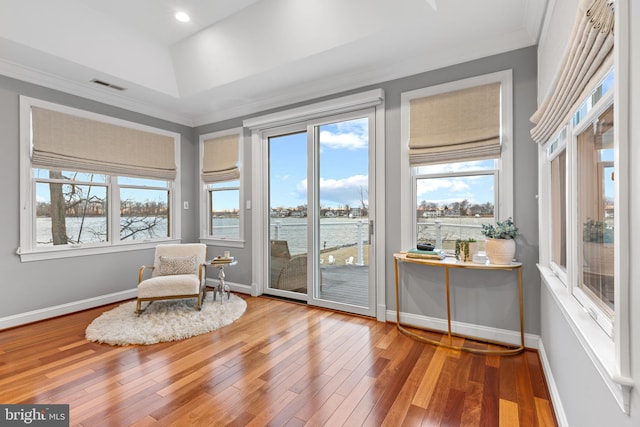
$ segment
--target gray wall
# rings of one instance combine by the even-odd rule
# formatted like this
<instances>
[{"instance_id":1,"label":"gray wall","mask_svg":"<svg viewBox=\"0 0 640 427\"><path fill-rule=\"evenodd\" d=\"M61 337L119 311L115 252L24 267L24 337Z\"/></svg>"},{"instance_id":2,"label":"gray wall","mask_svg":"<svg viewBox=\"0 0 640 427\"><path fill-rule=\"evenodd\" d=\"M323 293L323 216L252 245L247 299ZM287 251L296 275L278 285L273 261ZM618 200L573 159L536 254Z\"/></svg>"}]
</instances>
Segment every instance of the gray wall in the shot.
<instances>
[{"instance_id":1,"label":"gray wall","mask_svg":"<svg viewBox=\"0 0 640 427\"><path fill-rule=\"evenodd\" d=\"M400 226L397 207L401 204L399 187L409 184L408 177L401 176L400 141L400 104L402 92L508 69L513 69L515 182L514 189L514 219L523 234L518 240L517 258L524 262L525 304L525 332L539 334L539 303L540 281L536 266L538 257L537 204L537 146L530 138L529 131L532 126L528 119L536 109L536 53L535 46L498 55L335 95L235 119L195 128L196 137L211 132L241 126L244 119L375 88L383 88L385 93L386 125L386 247L381 249L386 253L386 281L387 309L395 310L395 280L392 254L402 249L400 239ZM458 272L452 280L458 283L455 296L457 304L453 309L458 320L503 329L518 330L518 314L516 276L503 272L481 274L481 283L478 283L478 272ZM442 316L442 280L430 281L431 291L426 291L424 281L426 277L440 274L426 269L410 269L406 283L408 300L402 302L402 311L431 316ZM230 248L240 259L239 267L228 271L227 277L229 281L250 285L251 276L250 227L250 212L246 212L245 223L248 243L243 250ZM245 156L244 173L251 175L249 135L245 139ZM246 185L246 199L251 199L250 188Z\"/></svg>"},{"instance_id":2,"label":"gray wall","mask_svg":"<svg viewBox=\"0 0 640 427\"><path fill-rule=\"evenodd\" d=\"M522 233L517 242L517 259L523 263L525 331L532 334L539 334L539 276L536 265L538 259L537 202L537 148L528 134L532 126L528 119L536 109L536 47L530 47L382 84L385 91L386 123L386 150L387 166L386 186L387 220L385 257L391 261L393 253L402 249L400 240L400 225L396 208L401 204L399 187L410 184L405 177L400 177L400 109L401 93L412 90L508 69L513 69L514 143L514 221ZM456 320L510 330L518 330L516 275L503 272L477 272L455 271L450 281L458 286L453 292L456 305L452 307ZM401 301L402 311L427 315L441 308L443 299L432 294L442 288L443 279L434 277L443 274L435 269L414 268L405 268L403 273L406 301ZM387 264L387 309L395 309L395 279L393 265L389 260Z\"/></svg>"},{"instance_id":3,"label":"gray wall","mask_svg":"<svg viewBox=\"0 0 640 427\"><path fill-rule=\"evenodd\" d=\"M3 286L5 298L0 303L0 318L11 315L135 288L137 268L151 259L151 250L145 250L35 262L21 263L15 252L19 241L19 184L18 179L19 143L18 98L21 94L182 133L182 199L190 201L192 208L182 212L183 241L196 241L198 236L197 215L197 145L199 134L240 126L245 117L192 129L8 78L0 77L0 102L2 142L4 150L1 173L6 186L6 202L2 208L2 218L10 235L2 240L0 263L4 277ZM539 279L535 265L537 259L536 148L528 133L531 126L528 119L535 109L536 89L536 52L534 46L470 62L308 102L315 102L377 87L384 88L386 100L386 230L387 246L381 249L386 253L386 281L387 309L395 309L392 254L404 248L400 247L400 224L397 218L397 207L400 203L399 187L408 183L407 178L400 176L400 98L402 92L507 69L513 69L514 97L515 208L514 218L523 233L518 242L517 258L524 262L526 332L539 333ZM456 305L453 310L459 320L504 329L517 330L515 278L499 273L482 275L483 286L478 286L477 274L463 272L455 277L458 287L455 291ZM431 272L416 270L406 275L407 299L402 311L433 316L442 315L441 303L433 298L441 289L441 282L433 280L431 293L424 290L423 280ZM227 270L227 281L248 285L251 281L251 211L245 217L245 235L247 243L243 249L229 248L240 261L239 267ZM251 200L251 155L250 138L246 135L244 152L245 198ZM301 105L297 104L255 114L260 115ZM209 247L210 255L223 251L225 247ZM485 301L494 301L496 305L487 307Z\"/></svg>"},{"instance_id":4,"label":"gray wall","mask_svg":"<svg viewBox=\"0 0 640 427\"><path fill-rule=\"evenodd\" d=\"M0 301L0 318L132 289L137 286L137 273L140 265L148 264L153 257L153 250L138 250L108 254L22 263L16 252L19 245L19 205L20 197L19 174L19 96L23 95L152 126L181 134L182 180L182 198L191 202L191 206L196 206L195 179L197 168L197 146L194 142L193 129L41 87L0 75L0 141L2 153L0 160L0 180L4 185L0 216L3 226L3 236L0 240L0 287L2 294ZM182 210L182 241L194 241L197 237L196 215L197 209Z\"/></svg>"}]
</instances>

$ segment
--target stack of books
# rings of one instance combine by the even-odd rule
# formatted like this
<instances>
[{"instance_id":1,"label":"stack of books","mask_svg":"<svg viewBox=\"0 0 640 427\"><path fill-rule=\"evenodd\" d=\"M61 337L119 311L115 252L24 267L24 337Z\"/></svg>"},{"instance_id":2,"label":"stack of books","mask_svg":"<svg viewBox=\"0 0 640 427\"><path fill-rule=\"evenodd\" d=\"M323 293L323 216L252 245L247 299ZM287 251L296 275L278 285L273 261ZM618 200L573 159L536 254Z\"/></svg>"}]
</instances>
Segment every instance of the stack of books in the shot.
<instances>
[{"instance_id":1,"label":"stack of books","mask_svg":"<svg viewBox=\"0 0 640 427\"><path fill-rule=\"evenodd\" d=\"M230 263L234 261L234 257L230 256L231 257L217 256L211 260L211 264L226 264Z\"/></svg>"},{"instance_id":2,"label":"stack of books","mask_svg":"<svg viewBox=\"0 0 640 427\"><path fill-rule=\"evenodd\" d=\"M445 259L445 255L443 251L439 249L435 249L431 251L417 249L417 248L408 250L405 257L410 258L417 258L428 259L441 260Z\"/></svg>"}]
</instances>

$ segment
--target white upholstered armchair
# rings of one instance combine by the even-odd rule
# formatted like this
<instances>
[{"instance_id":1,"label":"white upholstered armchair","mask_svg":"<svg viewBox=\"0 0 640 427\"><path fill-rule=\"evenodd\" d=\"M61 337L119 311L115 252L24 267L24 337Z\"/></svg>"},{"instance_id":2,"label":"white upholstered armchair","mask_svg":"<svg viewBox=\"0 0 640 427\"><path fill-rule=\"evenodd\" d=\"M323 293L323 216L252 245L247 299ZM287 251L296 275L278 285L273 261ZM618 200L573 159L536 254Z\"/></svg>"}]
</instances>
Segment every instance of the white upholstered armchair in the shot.
<instances>
[{"instance_id":1,"label":"white upholstered armchair","mask_svg":"<svg viewBox=\"0 0 640 427\"><path fill-rule=\"evenodd\" d=\"M168 244L158 245L156 248L153 266L141 266L139 271L138 284L138 292L136 308L136 313L140 315L142 301L148 301L150 305L154 300L197 298L197 310L201 309L205 290L206 264L206 252L207 248L205 244L194 243L192 244ZM145 270L151 270L150 278L144 279Z\"/></svg>"}]
</instances>

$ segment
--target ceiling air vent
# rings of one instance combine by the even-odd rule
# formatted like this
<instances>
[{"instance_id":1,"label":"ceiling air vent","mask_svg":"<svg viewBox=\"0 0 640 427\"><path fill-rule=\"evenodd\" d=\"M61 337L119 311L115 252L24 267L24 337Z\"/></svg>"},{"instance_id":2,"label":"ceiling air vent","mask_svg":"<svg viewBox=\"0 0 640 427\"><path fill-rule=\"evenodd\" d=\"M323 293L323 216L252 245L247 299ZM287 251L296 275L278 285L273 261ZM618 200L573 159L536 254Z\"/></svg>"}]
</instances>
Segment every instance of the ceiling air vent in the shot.
<instances>
[{"instance_id":1,"label":"ceiling air vent","mask_svg":"<svg viewBox=\"0 0 640 427\"><path fill-rule=\"evenodd\" d=\"M97 79L94 79L90 81L96 84L114 89L119 91L123 91L127 89L126 88L113 84Z\"/></svg>"}]
</instances>

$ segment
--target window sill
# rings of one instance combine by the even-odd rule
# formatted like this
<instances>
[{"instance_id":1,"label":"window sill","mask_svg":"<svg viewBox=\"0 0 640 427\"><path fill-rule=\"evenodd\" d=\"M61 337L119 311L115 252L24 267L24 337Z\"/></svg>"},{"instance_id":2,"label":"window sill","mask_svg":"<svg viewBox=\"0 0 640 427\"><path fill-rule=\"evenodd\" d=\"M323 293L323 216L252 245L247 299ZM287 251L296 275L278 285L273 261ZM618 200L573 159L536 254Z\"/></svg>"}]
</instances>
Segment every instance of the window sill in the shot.
<instances>
[{"instance_id":1,"label":"window sill","mask_svg":"<svg viewBox=\"0 0 640 427\"><path fill-rule=\"evenodd\" d=\"M75 246L60 248L43 248L22 252L19 248L16 253L20 256L21 262L27 262L77 257L81 256L96 255L146 249L155 248L158 244L169 243L179 243L181 239L168 239L164 240L142 241L115 245L93 246Z\"/></svg>"},{"instance_id":2,"label":"window sill","mask_svg":"<svg viewBox=\"0 0 640 427\"><path fill-rule=\"evenodd\" d=\"M625 413L629 413L630 400L633 383L633 379L619 374L620 368L616 362L615 343L597 324L570 293L563 283L556 276L551 269L537 264L543 281L558 305L574 333L616 400Z\"/></svg>"}]
</instances>

